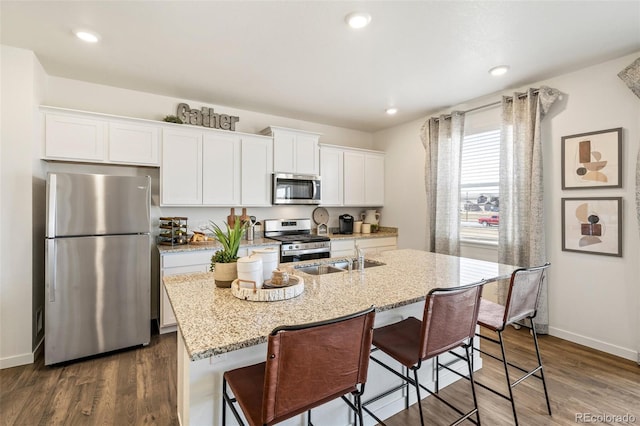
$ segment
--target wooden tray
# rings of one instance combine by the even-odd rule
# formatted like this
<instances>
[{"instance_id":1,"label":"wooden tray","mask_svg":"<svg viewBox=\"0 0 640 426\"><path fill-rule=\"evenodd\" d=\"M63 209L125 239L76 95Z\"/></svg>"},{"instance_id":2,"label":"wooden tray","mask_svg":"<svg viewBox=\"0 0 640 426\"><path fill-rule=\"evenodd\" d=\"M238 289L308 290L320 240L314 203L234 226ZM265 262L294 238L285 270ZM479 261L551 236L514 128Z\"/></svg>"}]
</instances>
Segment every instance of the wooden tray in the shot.
<instances>
[{"instance_id":1,"label":"wooden tray","mask_svg":"<svg viewBox=\"0 0 640 426\"><path fill-rule=\"evenodd\" d=\"M304 282L301 276L289 276L289 285L275 288L259 288L261 289L244 288L240 287L240 283L237 279L232 282L231 287L232 294L236 297L243 300L266 302L277 301L289 299L296 297L303 293L304 289Z\"/></svg>"}]
</instances>

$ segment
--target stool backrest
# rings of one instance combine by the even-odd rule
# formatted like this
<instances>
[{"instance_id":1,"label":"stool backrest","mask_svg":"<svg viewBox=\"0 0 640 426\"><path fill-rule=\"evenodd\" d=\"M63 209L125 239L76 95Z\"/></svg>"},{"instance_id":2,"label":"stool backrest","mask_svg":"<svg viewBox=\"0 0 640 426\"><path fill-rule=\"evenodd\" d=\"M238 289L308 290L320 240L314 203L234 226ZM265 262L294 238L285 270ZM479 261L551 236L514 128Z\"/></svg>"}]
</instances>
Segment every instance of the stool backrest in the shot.
<instances>
[{"instance_id":1,"label":"stool backrest","mask_svg":"<svg viewBox=\"0 0 640 426\"><path fill-rule=\"evenodd\" d=\"M505 308L504 324L505 326L528 317L533 318L537 312L537 305L546 270L550 266L550 262L543 265L535 267L518 269L512 273Z\"/></svg>"},{"instance_id":2,"label":"stool backrest","mask_svg":"<svg viewBox=\"0 0 640 426\"><path fill-rule=\"evenodd\" d=\"M436 356L453 348L461 346L467 340L474 337L483 285L487 281L480 282L461 287L445 288L434 289L429 292L426 299L422 325L422 332L419 359L423 360Z\"/></svg>"},{"instance_id":3,"label":"stool backrest","mask_svg":"<svg viewBox=\"0 0 640 426\"><path fill-rule=\"evenodd\" d=\"M265 375L263 406L263 420L265 424L294 416L350 392L355 391L358 384L364 384L366 380L373 334L373 328L375 313L372 307L367 310L343 317L321 322L297 326L278 327L269 335Z\"/></svg>"}]
</instances>

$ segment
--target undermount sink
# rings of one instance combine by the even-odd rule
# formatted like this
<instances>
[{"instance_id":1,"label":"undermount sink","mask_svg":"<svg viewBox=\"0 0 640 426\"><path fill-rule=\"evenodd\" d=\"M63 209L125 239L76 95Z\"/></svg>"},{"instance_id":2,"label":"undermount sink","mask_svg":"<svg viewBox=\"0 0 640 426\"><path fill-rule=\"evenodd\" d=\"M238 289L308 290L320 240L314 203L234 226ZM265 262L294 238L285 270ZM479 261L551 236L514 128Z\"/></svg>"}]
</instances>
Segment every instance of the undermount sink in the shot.
<instances>
[{"instance_id":1,"label":"undermount sink","mask_svg":"<svg viewBox=\"0 0 640 426\"><path fill-rule=\"evenodd\" d=\"M369 259L364 259L364 268L374 267L381 266L385 265L385 263ZM349 261L344 260L332 263L333 266L344 270L348 270ZM359 265L358 261L354 259L352 266L353 270L359 269Z\"/></svg>"},{"instance_id":2,"label":"undermount sink","mask_svg":"<svg viewBox=\"0 0 640 426\"><path fill-rule=\"evenodd\" d=\"M330 264L320 264L322 265L317 265L295 268L296 270L312 275L320 275L339 272L345 272L345 269L341 269L333 266Z\"/></svg>"},{"instance_id":3,"label":"undermount sink","mask_svg":"<svg viewBox=\"0 0 640 426\"><path fill-rule=\"evenodd\" d=\"M294 267L297 270L312 275L321 275L340 272L346 272L349 268L349 260L341 260L339 261L317 265ZM364 268L386 265L384 263L368 259L364 259ZM352 270L358 270L359 268L358 260L353 260L352 265Z\"/></svg>"}]
</instances>

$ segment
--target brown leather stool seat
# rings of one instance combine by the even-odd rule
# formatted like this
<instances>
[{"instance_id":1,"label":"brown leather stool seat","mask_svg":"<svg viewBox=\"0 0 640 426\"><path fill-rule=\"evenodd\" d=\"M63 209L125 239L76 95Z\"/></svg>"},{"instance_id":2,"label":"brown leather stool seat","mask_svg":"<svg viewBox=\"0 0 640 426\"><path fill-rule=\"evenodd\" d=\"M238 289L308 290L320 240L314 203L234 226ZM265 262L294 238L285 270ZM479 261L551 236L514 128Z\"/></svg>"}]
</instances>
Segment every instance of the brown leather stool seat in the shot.
<instances>
[{"instance_id":1,"label":"brown leather stool seat","mask_svg":"<svg viewBox=\"0 0 640 426\"><path fill-rule=\"evenodd\" d=\"M226 424L226 404L230 407L236 419L240 424L244 423L234 403L239 405L248 423L253 426L275 424L308 411L308 424L311 425L310 410L334 399L341 397L357 415L357 420L362 426L361 396L367 376L375 313L372 307L364 311L327 321L296 326L286 326L275 328L269 336L266 362L225 372L223 378L223 425ZM347 394L353 394L353 402L346 398ZM233 398L227 391L227 385L233 394Z\"/></svg>"},{"instance_id":2,"label":"brown leather stool seat","mask_svg":"<svg viewBox=\"0 0 640 426\"><path fill-rule=\"evenodd\" d=\"M374 397L363 403L363 409L380 423L385 424L365 406L411 384L416 388L421 422L424 426L424 418L421 403L420 390L424 389L455 411L461 416L453 424L459 423L466 419L476 424L480 424L470 356L477 321L482 288L485 280L471 285L449 288L440 288L430 291L427 296L422 321L414 317L410 317L396 323L375 329L373 339L374 350L380 350L414 373L412 378L398 372L383 363L372 355L372 360L394 374L403 379L403 384ZM438 395L437 382L435 391L428 389L418 382L418 373L423 361L434 358L438 368L443 367L438 361L438 356L457 348L463 348L465 355L453 354L466 361L469 371L474 408L465 413ZM410 396L406 393L406 407ZM471 419L475 414L476 420Z\"/></svg>"},{"instance_id":3,"label":"brown leather stool seat","mask_svg":"<svg viewBox=\"0 0 640 426\"><path fill-rule=\"evenodd\" d=\"M515 425L518 424L515 402L513 395L513 388L526 379L532 376L542 381L548 412L551 416L551 407L538 344L537 335L533 320L536 316L539 297L546 270L551 265L547 263L537 267L519 269L513 272L510 280L507 298L504 306L485 299L481 300L478 322L480 326L497 333L498 340L485 335L477 334L485 341L500 345L501 357L496 356L481 349L475 349L483 354L502 362L504 368L506 381L508 388L508 396L484 384L477 382L478 385L511 402ZM526 369L507 361L504 342L502 334L507 326L516 323L530 329L537 359L537 365L531 369ZM509 370L509 366L519 370L525 374L516 380L511 381ZM522 322L528 318L530 325Z\"/></svg>"}]
</instances>

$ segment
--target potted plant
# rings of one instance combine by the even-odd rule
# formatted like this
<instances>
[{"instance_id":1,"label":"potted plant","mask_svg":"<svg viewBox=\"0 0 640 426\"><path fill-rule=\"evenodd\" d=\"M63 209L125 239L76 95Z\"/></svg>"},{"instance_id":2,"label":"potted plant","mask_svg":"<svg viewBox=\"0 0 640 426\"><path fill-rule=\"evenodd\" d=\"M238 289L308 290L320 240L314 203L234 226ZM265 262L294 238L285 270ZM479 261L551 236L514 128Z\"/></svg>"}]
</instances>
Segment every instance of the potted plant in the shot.
<instances>
[{"instance_id":1,"label":"potted plant","mask_svg":"<svg viewBox=\"0 0 640 426\"><path fill-rule=\"evenodd\" d=\"M232 229L226 222L226 233L212 221L210 229L213 233L213 238L221 244L223 247L212 256L210 270L214 272L215 285L219 287L229 288L231 284L237 277L237 267L236 262L238 258L237 254L245 228L240 220L236 220Z\"/></svg>"}]
</instances>

